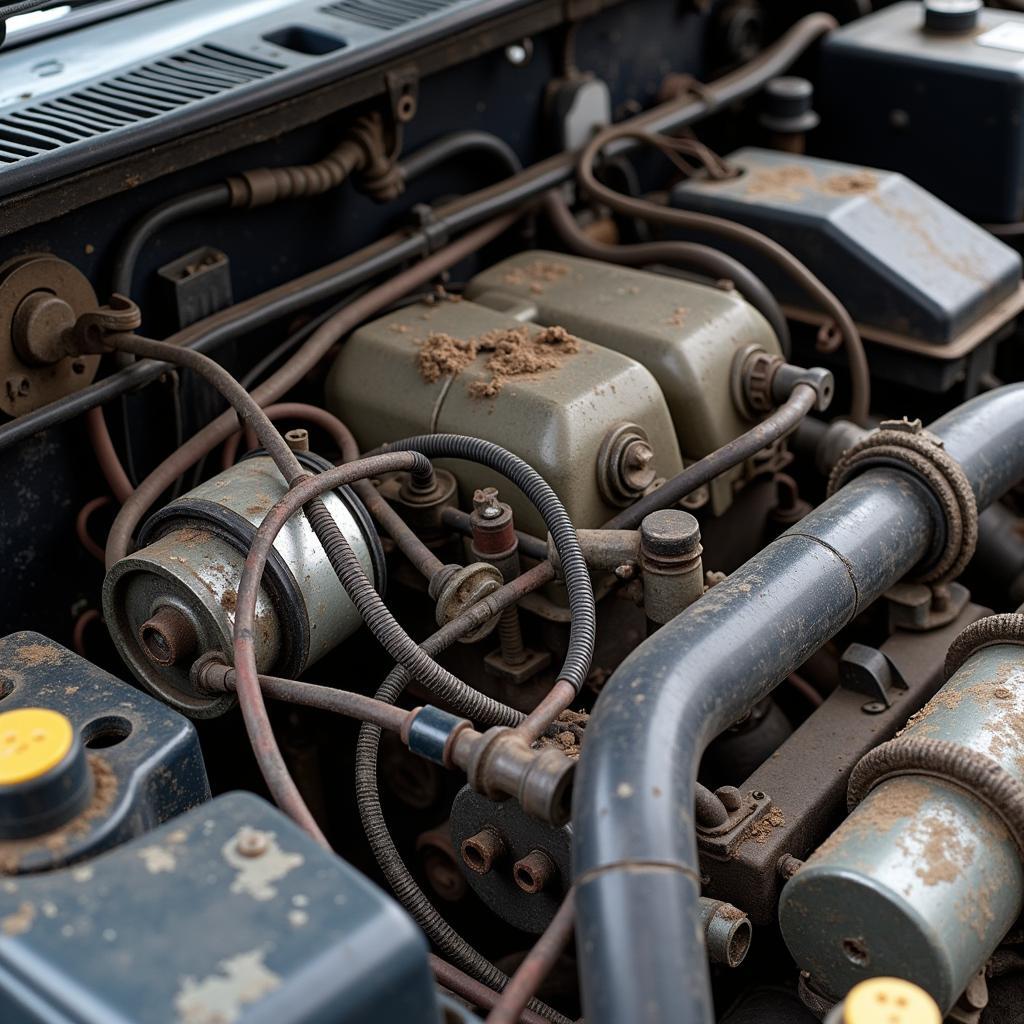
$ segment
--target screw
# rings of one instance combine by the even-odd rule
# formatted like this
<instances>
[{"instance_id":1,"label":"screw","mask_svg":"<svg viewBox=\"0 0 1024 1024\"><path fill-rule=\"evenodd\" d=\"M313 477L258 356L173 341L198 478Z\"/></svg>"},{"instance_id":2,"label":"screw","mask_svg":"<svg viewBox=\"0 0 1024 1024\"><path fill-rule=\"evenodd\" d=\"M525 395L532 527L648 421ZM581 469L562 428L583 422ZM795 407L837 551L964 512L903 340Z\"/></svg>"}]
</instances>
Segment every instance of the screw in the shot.
<instances>
[{"instance_id":1,"label":"screw","mask_svg":"<svg viewBox=\"0 0 1024 1024\"><path fill-rule=\"evenodd\" d=\"M760 790L756 790L751 792L751 796L754 800L759 802L766 799L766 794Z\"/></svg>"},{"instance_id":2,"label":"screw","mask_svg":"<svg viewBox=\"0 0 1024 1024\"><path fill-rule=\"evenodd\" d=\"M643 491L652 485L656 477L656 469L654 465L655 453L647 442L639 439L633 441L626 447L622 457L622 476L624 481L629 488L638 491Z\"/></svg>"},{"instance_id":3,"label":"screw","mask_svg":"<svg viewBox=\"0 0 1024 1024\"><path fill-rule=\"evenodd\" d=\"M236 842L236 851L242 856L248 858L256 858L265 854L270 847L265 833L251 829L245 829L239 835Z\"/></svg>"},{"instance_id":4,"label":"screw","mask_svg":"<svg viewBox=\"0 0 1024 1024\"><path fill-rule=\"evenodd\" d=\"M867 701L862 707L862 712L873 715L882 713L887 710L887 706L883 701Z\"/></svg>"}]
</instances>

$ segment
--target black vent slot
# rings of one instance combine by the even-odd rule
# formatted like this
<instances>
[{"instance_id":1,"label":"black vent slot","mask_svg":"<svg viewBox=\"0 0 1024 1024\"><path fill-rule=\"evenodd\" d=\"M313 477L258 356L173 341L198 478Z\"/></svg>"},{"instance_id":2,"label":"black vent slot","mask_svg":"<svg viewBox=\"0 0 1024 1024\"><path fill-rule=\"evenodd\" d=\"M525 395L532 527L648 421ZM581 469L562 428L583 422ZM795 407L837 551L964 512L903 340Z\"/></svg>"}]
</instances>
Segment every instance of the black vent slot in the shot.
<instances>
[{"instance_id":1,"label":"black vent slot","mask_svg":"<svg viewBox=\"0 0 1024 1024\"><path fill-rule=\"evenodd\" d=\"M162 115L203 99L270 76L284 69L283 65L207 43L197 46L70 92L0 116L0 163L9 164Z\"/></svg>"},{"instance_id":2,"label":"black vent slot","mask_svg":"<svg viewBox=\"0 0 1024 1024\"><path fill-rule=\"evenodd\" d=\"M384 30L390 30L435 13L455 4L459 0L339 0L320 9L324 12L343 18L349 21Z\"/></svg>"}]
</instances>

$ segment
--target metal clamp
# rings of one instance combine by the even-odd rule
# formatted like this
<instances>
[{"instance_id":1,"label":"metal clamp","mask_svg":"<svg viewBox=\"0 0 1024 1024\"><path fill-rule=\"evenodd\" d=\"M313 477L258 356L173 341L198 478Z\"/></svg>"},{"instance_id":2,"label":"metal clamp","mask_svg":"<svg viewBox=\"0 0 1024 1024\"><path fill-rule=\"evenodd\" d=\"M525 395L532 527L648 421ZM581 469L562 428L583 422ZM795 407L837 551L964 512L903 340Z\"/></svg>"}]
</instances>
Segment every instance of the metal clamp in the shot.
<instances>
[{"instance_id":1,"label":"metal clamp","mask_svg":"<svg viewBox=\"0 0 1024 1024\"><path fill-rule=\"evenodd\" d=\"M959 464L944 450L942 440L923 429L920 420L887 421L843 454L831 472L828 489L829 497L856 476L871 468L882 466L899 468L911 474L927 487L937 503L944 532L932 555L913 577L914 581L924 583L945 583L959 576L973 556L978 537L978 509L971 485Z\"/></svg>"},{"instance_id":2,"label":"metal clamp","mask_svg":"<svg viewBox=\"0 0 1024 1024\"><path fill-rule=\"evenodd\" d=\"M967 626L954 640L950 647L945 660L945 679L947 680L960 669L973 654L984 648L1004 644L1024 646L1024 613L1009 613L989 616L976 621Z\"/></svg>"},{"instance_id":3,"label":"metal clamp","mask_svg":"<svg viewBox=\"0 0 1024 1024\"><path fill-rule=\"evenodd\" d=\"M877 786L888 779L911 775L922 775L947 781L969 793L987 806L1001 819L1024 857L1024 785L986 754L954 742L944 740L903 736L874 748L859 761L851 775L848 791L848 806L851 811Z\"/></svg>"}]
</instances>

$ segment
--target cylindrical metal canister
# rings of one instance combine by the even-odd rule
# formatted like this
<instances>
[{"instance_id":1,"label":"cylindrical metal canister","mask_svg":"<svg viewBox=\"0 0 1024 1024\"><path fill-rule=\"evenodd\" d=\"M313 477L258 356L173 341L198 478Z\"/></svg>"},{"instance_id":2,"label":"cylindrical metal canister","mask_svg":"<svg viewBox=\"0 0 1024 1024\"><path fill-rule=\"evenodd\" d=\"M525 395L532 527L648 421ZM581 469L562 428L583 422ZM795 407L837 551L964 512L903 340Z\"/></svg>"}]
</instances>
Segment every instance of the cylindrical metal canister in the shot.
<instances>
[{"instance_id":1,"label":"cylindrical metal canister","mask_svg":"<svg viewBox=\"0 0 1024 1024\"><path fill-rule=\"evenodd\" d=\"M255 531L271 507L287 492L286 483L268 456L259 454L238 463L152 515L139 535L139 549L111 567L103 586L104 615L118 650L144 688L192 717L214 717L232 707L234 695L198 693L190 678L190 668L200 654L217 650L231 660L235 604L245 558ZM360 627L361 618L338 580L321 545L304 516L298 514L279 534L264 574L256 611L257 663L260 671L295 677ZM324 495L324 502L379 592L385 587L385 562L379 539L361 503L345 487ZM317 473L329 464L311 453L297 453L298 460Z\"/></svg>"},{"instance_id":2,"label":"cylindrical metal canister","mask_svg":"<svg viewBox=\"0 0 1024 1024\"><path fill-rule=\"evenodd\" d=\"M953 1005L1020 915L1024 893L1024 867L1014 821L1024 784L1024 647L999 643L974 652L897 739L866 756L853 774L851 799L863 797L847 819L785 886L780 903L780 923L790 951L817 988L838 999L863 979L884 974L910 980L925 989L946 1013Z\"/></svg>"}]
</instances>

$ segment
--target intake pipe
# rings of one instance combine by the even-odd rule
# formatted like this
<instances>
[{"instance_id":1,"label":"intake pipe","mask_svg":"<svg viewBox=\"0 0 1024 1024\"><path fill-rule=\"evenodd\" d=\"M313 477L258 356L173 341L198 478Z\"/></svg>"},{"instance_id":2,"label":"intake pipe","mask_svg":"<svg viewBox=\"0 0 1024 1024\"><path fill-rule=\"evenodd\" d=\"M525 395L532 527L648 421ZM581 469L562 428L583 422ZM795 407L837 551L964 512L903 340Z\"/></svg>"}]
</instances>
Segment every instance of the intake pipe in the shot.
<instances>
[{"instance_id":1,"label":"intake pipe","mask_svg":"<svg viewBox=\"0 0 1024 1024\"><path fill-rule=\"evenodd\" d=\"M584 1015L589 1024L618 1024L622 1022L709 1024L714 1018L700 910L700 881L694 816L696 771L704 748L869 605L944 543L944 520L931 492L908 471L896 465L868 469L640 646L608 680L589 723L574 794L574 869L577 893L577 947L580 951ZM1024 385L1014 385L976 397L929 427L964 471L980 509L987 507L1024 476Z\"/></svg>"}]
</instances>

